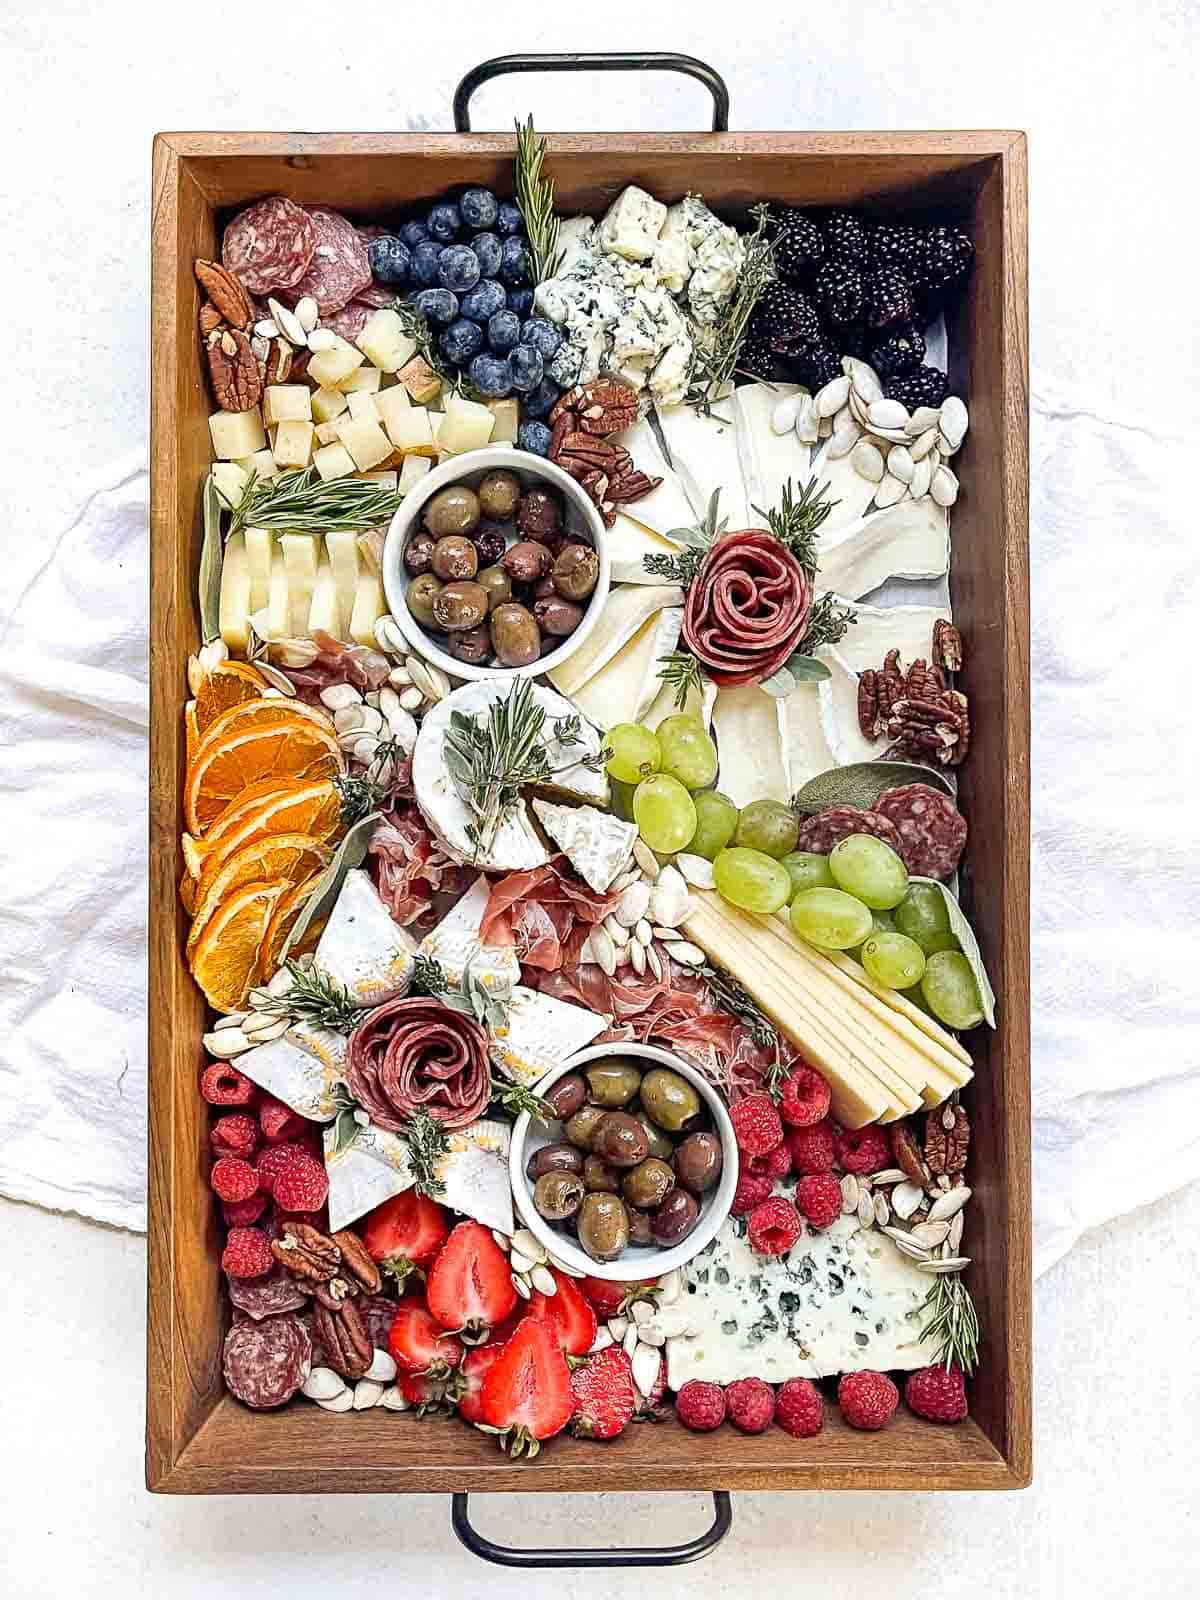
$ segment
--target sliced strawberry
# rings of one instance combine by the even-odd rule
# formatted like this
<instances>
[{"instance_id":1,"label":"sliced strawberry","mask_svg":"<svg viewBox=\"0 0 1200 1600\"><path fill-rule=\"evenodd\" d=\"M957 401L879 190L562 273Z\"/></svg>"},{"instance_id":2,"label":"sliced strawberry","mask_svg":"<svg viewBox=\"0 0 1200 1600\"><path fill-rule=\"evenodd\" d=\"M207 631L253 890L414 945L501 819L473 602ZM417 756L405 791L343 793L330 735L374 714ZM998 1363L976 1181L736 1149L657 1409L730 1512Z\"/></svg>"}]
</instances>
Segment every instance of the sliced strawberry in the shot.
<instances>
[{"instance_id":1,"label":"sliced strawberry","mask_svg":"<svg viewBox=\"0 0 1200 1600\"><path fill-rule=\"evenodd\" d=\"M518 1298L508 1258L495 1242L490 1230L476 1221L458 1223L428 1270L426 1300L429 1310L442 1326L460 1334L467 1343L480 1343L488 1328L509 1318L516 1306Z\"/></svg>"},{"instance_id":2,"label":"sliced strawberry","mask_svg":"<svg viewBox=\"0 0 1200 1600\"><path fill-rule=\"evenodd\" d=\"M390 1353L403 1373L421 1374L439 1378L460 1365L463 1355L463 1347L460 1341L448 1332L432 1317L423 1300L414 1296L400 1302L389 1334L388 1345Z\"/></svg>"},{"instance_id":3,"label":"sliced strawberry","mask_svg":"<svg viewBox=\"0 0 1200 1600\"><path fill-rule=\"evenodd\" d=\"M489 1329L483 1345L488 1346L504 1344L510 1339L525 1316L527 1308L525 1303L522 1299L512 1314L502 1322Z\"/></svg>"},{"instance_id":4,"label":"sliced strawberry","mask_svg":"<svg viewBox=\"0 0 1200 1600\"><path fill-rule=\"evenodd\" d=\"M575 1280L551 1266L550 1270L557 1284L557 1292L550 1297L535 1291L529 1302L528 1316L546 1323L553 1331L562 1349L569 1355L581 1356L587 1353L596 1337L597 1329L597 1314Z\"/></svg>"},{"instance_id":5,"label":"sliced strawberry","mask_svg":"<svg viewBox=\"0 0 1200 1600\"><path fill-rule=\"evenodd\" d=\"M595 1311L600 1321L606 1321L624 1312L632 1301L639 1298L653 1298L643 1292L656 1286L657 1280L653 1278L636 1282L614 1282L588 1276L578 1281L578 1286Z\"/></svg>"},{"instance_id":6,"label":"sliced strawberry","mask_svg":"<svg viewBox=\"0 0 1200 1600\"><path fill-rule=\"evenodd\" d=\"M485 1425L501 1434L501 1446L515 1457L525 1451L531 1456L538 1454L541 1442L564 1429L574 1410L568 1364L551 1327L540 1319L526 1316L511 1339L503 1347L484 1378L481 1396L481 1408Z\"/></svg>"},{"instance_id":7,"label":"sliced strawberry","mask_svg":"<svg viewBox=\"0 0 1200 1600\"><path fill-rule=\"evenodd\" d=\"M435 1201L412 1188L386 1201L369 1214L362 1235L364 1244L370 1254L403 1291L409 1276L423 1274L445 1241L449 1230L446 1211Z\"/></svg>"},{"instance_id":8,"label":"sliced strawberry","mask_svg":"<svg viewBox=\"0 0 1200 1600\"><path fill-rule=\"evenodd\" d=\"M605 1440L618 1436L633 1418L639 1397L634 1383L631 1361L620 1346L613 1345L591 1357L572 1371L571 1386L575 1409L571 1430L579 1437Z\"/></svg>"},{"instance_id":9,"label":"sliced strawberry","mask_svg":"<svg viewBox=\"0 0 1200 1600\"><path fill-rule=\"evenodd\" d=\"M461 1387L457 1399L458 1413L468 1424L484 1421L481 1395L484 1378L501 1354L503 1346L499 1343L489 1343L466 1352L459 1375L461 1379Z\"/></svg>"}]
</instances>

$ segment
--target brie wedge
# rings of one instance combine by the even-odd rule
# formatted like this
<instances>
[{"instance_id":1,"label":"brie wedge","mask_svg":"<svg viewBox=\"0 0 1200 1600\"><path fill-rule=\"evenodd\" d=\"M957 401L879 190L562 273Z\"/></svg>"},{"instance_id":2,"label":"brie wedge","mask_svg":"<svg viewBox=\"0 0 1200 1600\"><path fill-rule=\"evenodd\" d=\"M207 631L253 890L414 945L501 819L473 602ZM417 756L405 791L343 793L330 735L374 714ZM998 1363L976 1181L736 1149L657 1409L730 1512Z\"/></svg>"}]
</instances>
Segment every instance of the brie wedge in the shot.
<instances>
[{"instance_id":1,"label":"brie wedge","mask_svg":"<svg viewBox=\"0 0 1200 1600\"><path fill-rule=\"evenodd\" d=\"M613 659L647 621L666 607L682 607L684 591L676 585L638 584L617 588L611 592L599 620L588 639L572 657L547 675L560 693L571 696ZM605 713L601 725L606 727L621 719Z\"/></svg>"},{"instance_id":2,"label":"brie wedge","mask_svg":"<svg viewBox=\"0 0 1200 1600\"><path fill-rule=\"evenodd\" d=\"M786 803L791 798L784 754L784 701L772 697L757 684L718 689L712 715L712 731L718 747L719 765L716 787L740 807L756 799L769 798Z\"/></svg>"},{"instance_id":3,"label":"brie wedge","mask_svg":"<svg viewBox=\"0 0 1200 1600\"><path fill-rule=\"evenodd\" d=\"M653 614L607 664L572 694L571 698L582 713L600 726L611 727L620 722L636 722L641 720L660 693L661 658L677 649L682 627L683 609L672 605Z\"/></svg>"},{"instance_id":4,"label":"brie wedge","mask_svg":"<svg viewBox=\"0 0 1200 1600\"><path fill-rule=\"evenodd\" d=\"M529 1086L536 1084L547 1072L590 1044L595 1037L609 1026L610 1019L606 1016L542 994L519 985L513 991L507 1023L491 1032L490 1057L494 1066L514 1081Z\"/></svg>"},{"instance_id":5,"label":"brie wedge","mask_svg":"<svg viewBox=\"0 0 1200 1600\"><path fill-rule=\"evenodd\" d=\"M617 511L615 525L606 533L605 542L610 557L612 582L656 585L661 583L661 579L647 572L644 562L647 556L658 555L673 556L678 554L680 545L640 524L632 513Z\"/></svg>"},{"instance_id":6,"label":"brie wedge","mask_svg":"<svg viewBox=\"0 0 1200 1600\"><path fill-rule=\"evenodd\" d=\"M404 993L408 986L417 942L410 933L393 921L365 870L356 867L348 872L318 944L314 959L316 966L342 985L360 1006L372 1006Z\"/></svg>"},{"instance_id":7,"label":"brie wedge","mask_svg":"<svg viewBox=\"0 0 1200 1600\"><path fill-rule=\"evenodd\" d=\"M927 496L917 501L907 498L884 510L872 512L845 528L823 535L818 541L818 565L820 585L854 599L869 593L891 578L933 578L948 571L950 553L948 512Z\"/></svg>"},{"instance_id":8,"label":"brie wedge","mask_svg":"<svg viewBox=\"0 0 1200 1600\"><path fill-rule=\"evenodd\" d=\"M550 838L561 847L569 862L588 885L599 893L604 893L629 861L638 832L637 826L590 806L572 807L535 799L533 803L534 810Z\"/></svg>"},{"instance_id":9,"label":"brie wedge","mask_svg":"<svg viewBox=\"0 0 1200 1600\"><path fill-rule=\"evenodd\" d=\"M753 525L740 463L734 421L734 394L729 392L713 402L712 413L705 415L686 405L660 411L659 420L675 472L692 508L692 523L705 517L713 494L719 488L718 520L727 519L731 531Z\"/></svg>"},{"instance_id":10,"label":"brie wedge","mask_svg":"<svg viewBox=\"0 0 1200 1600\"><path fill-rule=\"evenodd\" d=\"M255 1047L237 1057L237 1069L258 1086L301 1116L317 1122L327 1122L336 1115L335 1093L342 1076L342 1063L316 1053L300 1040L293 1028L281 1037Z\"/></svg>"},{"instance_id":11,"label":"brie wedge","mask_svg":"<svg viewBox=\"0 0 1200 1600\"><path fill-rule=\"evenodd\" d=\"M511 1187L508 1164L511 1130L507 1123L485 1119L449 1136L450 1150L436 1163L436 1175L444 1187L441 1203L492 1229L511 1235L514 1227Z\"/></svg>"},{"instance_id":12,"label":"brie wedge","mask_svg":"<svg viewBox=\"0 0 1200 1600\"><path fill-rule=\"evenodd\" d=\"M810 447L801 443L791 427L780 436L771 427L772 413L782 400L808 392L798 385L754 383L738 388L732 398L736 443L748 505L769 509L776 506L788 481L798 490L810 474Z\"/></svg>"},{"instance_id":13,"label":"brie wedge","mask_svg":"<svg viewBox=\"0 0 1200 1600\"><path fill-rule=\"evenodd\" d=\"M519 980L520 967L512 946L483 946L479 937L481 921L489 899L490 887L487 878L481 875L470 889L462 896L433 930L425 936L419 947L419 954L437 961L450 987L459 988L469 963L475 975L488 985L513 984Z\"/></svg>"}]
</instances>

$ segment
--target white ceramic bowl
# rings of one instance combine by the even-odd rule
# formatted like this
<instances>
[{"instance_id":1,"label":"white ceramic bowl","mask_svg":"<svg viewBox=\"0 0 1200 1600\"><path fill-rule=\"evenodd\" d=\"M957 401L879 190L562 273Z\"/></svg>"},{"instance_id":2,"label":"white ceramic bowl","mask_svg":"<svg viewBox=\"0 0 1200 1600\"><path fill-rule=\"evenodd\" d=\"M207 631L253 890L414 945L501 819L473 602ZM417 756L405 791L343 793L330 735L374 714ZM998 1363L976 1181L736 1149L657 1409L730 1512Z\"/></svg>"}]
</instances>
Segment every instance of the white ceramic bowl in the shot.
<instances>
[{"instance_id":1,"label":"white ceramic bowl","mask_svg":"<svg viewBox=\"0 0 1200 1600\"><path fill-rule=\"evenodd\" d=\"M539 676L563 664L581 647L598 621L609 593L611 560L606 546L604 525L592 501L566 472L546 459L512 447L490 446L447 459L428 473L406 497L390 524L383 549L382 576L388 605L409 644L422 657L456 678L474 680L509 679L521 676ZM410 532L419 523L425 503L442 488L464 482L475 488L487 472L498 469L514 471L525 487L542 482L558 490L564 499L565 527L595 548L600 561L598 582L579 626L558 648L526 666L514 668L469 665L454 658L411 615L405 599L410 580L402 558Z\"/></svg>"},{"instance_id":2,"label":"white ceramic bowl","mask_svg":"<svg viewBox=\"0 0 1200 1600\"><path fill-rule=\"evenodd\" d=\"M546 1144L562 1138L561 1124L533 1120L528 1112L521 1115L514 1126L510 1152L510 1174L515 1203L522 1220L552 1255L579 1271L604 1280L626 1282L661 1275L690 1261L711 1242L729 1213L737 1183L738 1163L734 1131L724 1104L714 1088L697 1069L673 1053L651 1044L611 1043L588 1047L546 1075L536 1087L542 1094L560 1078L595 1061L616 1057L631 1058L673 1070L694 1086L702 1097L721 1142L724 1158L721 1176L716 1187L701 1198L700 1215L694 1230L675 1246L630 1246L617 1261L605 1263L592 1259L565 1230L558 1229L541 1217L533 1203L533 1186L525 1174L529 1156Z\"/></svg>"}]
</instances>

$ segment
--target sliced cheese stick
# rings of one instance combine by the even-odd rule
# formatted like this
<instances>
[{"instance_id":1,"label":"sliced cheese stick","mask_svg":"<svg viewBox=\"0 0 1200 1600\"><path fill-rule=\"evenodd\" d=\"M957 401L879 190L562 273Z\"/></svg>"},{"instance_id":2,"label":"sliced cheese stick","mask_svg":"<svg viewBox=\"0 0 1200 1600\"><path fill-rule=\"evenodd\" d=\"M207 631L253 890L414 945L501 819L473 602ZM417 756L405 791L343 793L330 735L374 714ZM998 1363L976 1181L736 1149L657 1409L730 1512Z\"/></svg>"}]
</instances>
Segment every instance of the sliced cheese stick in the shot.
<instances>
[{"instance_id":1,"label":"sliced cheese stick","mask_svg":"<svg viewBox=\"0 0 1200 1600\"><path fill-rule=\"evenodd\" d=\"M859 963L839 952L830 956L831 963L893 1012L913 1030L923 1034L943 1051L956 1060L957 1066L953 1068L947 1062L946 1071L958 1071L960 1084L965 1084L973 1074L973 1060L966 1048L932 1018L897 991L889 989L872 978Z\"/></svg>"}]
</instances>

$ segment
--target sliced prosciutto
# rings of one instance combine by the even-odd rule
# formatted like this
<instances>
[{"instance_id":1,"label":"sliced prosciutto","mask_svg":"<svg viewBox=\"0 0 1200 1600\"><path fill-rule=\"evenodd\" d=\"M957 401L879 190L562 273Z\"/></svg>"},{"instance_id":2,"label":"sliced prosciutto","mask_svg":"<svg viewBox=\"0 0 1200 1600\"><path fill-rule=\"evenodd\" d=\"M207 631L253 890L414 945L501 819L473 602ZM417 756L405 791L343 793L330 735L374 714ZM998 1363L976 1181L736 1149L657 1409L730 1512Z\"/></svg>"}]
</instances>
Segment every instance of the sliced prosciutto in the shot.
<instances>
[{"instance_id":1,"label":"sliced prosciutto","mask_svg":"<svg viewBox=\"0 0 1200 1600\"><path fill-rule=\"evenodd\" d=\"M620 895L597 893L570 874L563 857L555 857L549 864L533 869L509 874L495 882L479 928L481 944L513 947L522 966L551 973L569 961L576 962L589 929L614 910Z\"/></svg>"}]
</instances>

